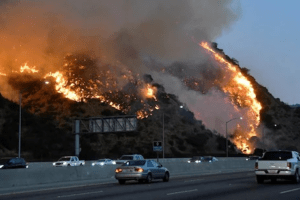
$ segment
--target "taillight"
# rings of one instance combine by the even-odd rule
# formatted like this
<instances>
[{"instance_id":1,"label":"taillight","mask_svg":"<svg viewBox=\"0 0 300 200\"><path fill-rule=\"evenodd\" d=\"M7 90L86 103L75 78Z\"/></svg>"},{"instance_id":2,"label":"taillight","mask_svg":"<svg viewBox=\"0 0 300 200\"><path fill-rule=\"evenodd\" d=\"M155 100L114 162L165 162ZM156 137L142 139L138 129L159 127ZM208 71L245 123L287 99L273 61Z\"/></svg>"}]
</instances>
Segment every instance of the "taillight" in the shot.
<instances>
[{"instance_id":1,"label":"taillight","mask_svg":"<svg viewBox=\"0 0 300 200\"><path fill-rule=\"evenodd\" d=\"M135 171L139 172L143 172L144 171L143 168L135 168Z\"/></svg>"},{"instance_id":2,"label":"taillight","mask_svg":"<svg viewBox=\"0 0 300 200\"><path fill-rule=\"evenodd\" d=\"M118 168L114 171L117 173L122 172L122 169Z\"/></svg>"},{"instance_id":3,"label":"taillight","mask_svg":"<svg viewBox=\"0 0 300 200\"><path fill-rule=\"evenodd\" d=\"M287 161L287 166L288 168L292 168L292 163L288 162Z\"/></svg>"},{"instance_id":4,"label":"taillight","mask_svg":"<svg viewBox=\"0 0 300 200\"><path fill-rule=\"evenodd\" d=\"M258 162L256 162L255 165L255 169L258 169Z\"/></svg>"}]
</instances>

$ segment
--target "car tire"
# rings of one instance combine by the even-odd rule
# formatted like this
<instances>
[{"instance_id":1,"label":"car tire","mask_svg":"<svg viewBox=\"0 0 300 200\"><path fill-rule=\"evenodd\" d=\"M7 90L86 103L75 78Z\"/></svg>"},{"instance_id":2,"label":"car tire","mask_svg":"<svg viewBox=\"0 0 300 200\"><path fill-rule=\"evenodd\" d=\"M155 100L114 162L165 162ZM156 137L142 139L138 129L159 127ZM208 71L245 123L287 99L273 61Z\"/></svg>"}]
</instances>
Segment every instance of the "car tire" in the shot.
<instances>
[{"instance_id":1,"label":"car tire","mask_svg":"<svg viewBox=\"0 0 300 200\"><path fill-rule=\"evenodd\" d=\"M126 180L120 180L119 178L118 182L120 182L118 183L122 185L125 184Z\"/></svg>"},{"instance_id":2,"label":"car tire","mask_svg":"<svg viewBox=\"0 0 300 200\"><path fill-rule=\"evenodd\" d=\"M264 182L264 178L261 176L256 176L256 180L258 184L260 184Z\"/></svg>"},{"instance_id":3,"label":"car tire","mask_svg":"<svg viewBox=\"0 0 300 200\"><path fill-rule=\"evenodd\" d=\"M152 175L153 174L149 173L146 178L146 183L151 183L152 181Z\"/></svg>"},{"instance_id":4,"label":"car tire","mask_svg":"<svg viewBox=\"0 0 300 200\"><path fill-rule=\"evenodd\" d=\"M293 178L293 182L297 184L300 182L300 179L299 174L297 169Z\"/></svg>"},{"instance_id":5,"label":"car tire","mask_svg":"<svg viewBox=\"0 0 300 200\"><path fill-rule=\"evenodd\" d=\"M166 172L163 179L164 182L168 182L169 180L169 174L170 173Z\"/></svg>"}]
</instances>

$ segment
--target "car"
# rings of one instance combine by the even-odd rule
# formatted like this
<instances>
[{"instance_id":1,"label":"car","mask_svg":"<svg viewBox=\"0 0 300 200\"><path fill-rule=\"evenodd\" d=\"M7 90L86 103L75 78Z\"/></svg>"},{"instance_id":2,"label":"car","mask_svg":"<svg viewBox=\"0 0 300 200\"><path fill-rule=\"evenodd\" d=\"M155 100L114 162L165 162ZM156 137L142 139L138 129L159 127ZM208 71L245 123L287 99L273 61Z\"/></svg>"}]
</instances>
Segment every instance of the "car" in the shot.
<instances>
[{"instance_id":1,"label":"car","mask_svg":"<svg viewBox=\"0 0 300 200\"><path fill-rule=\"evenodd\" d=\"M144 160L144 157L142 155L138 154L133 154L131 155L122 155L117 161L116 159L116 164L122 164L126 162L126 161L133 160Z\"/></svg>"},{"instance_id":2,"label":"car","mask_svg":"<svg viewBox=\"0 0 300 200\"><path fill-rule=\"evenodd\" d=\"M203 159L203 157L199 156L194 156L186 162L190 163L194 163L192 162L197 163L201 163Z\"/></svg>"},{"instance_id":3,"label":"car","mask_svg":"<svg viewBox=\"0 0 300 200\"><path fill-rule=\"evenodd\" d=\"M94 162L93 161L91 165L93 166L97 165L101 166L108 165L114 165L117 163L113 160L109 159L105 158L106 159L100 159Z\"/></svg>"},{"instance_id":4,"label":"car","mask_svg":"<svg viewBox=\"0 0 300 200\"><path fill-rule=\"evenodd\" d=\"M61 157L57 162L53 162L53 166L56 167L73 166L81 166L85 165L85 161L83 160L78 160L80 159L76 156L63 156L65 157Z\"/></svg>"},{"instance_id":5,"label":"car","mask_svg":"<svg viewBox=\"0 0 300 200\"><path fill-rule=\"evenodd\" d=\"M247 162L249 160L257 160L261 158L260 156L250 156L246 158Z\"/></svg>"},{"instance_id":6,"label":"car","mask_svg":"<svg viewBox=\"0 0 300 200\"><path fill-rule=\"evenodd\" d=\"M297 151L283 150L277 150L273 151L268 151L264 153L261 159L257 160L256 161L255 166L255 170L256 180L258 184L260 184L264 182L264 180L270 179L272 183L273 182L276 182L277 179L286 179L291 180L295 183L299 183L300 181L300 174L299 176L300 168L300 156L298 152Z\"/></svg>"},{"instance_id":7,"label":"car","mask_svg":"<svg viewBox=\"0 0 300 200\"><path fill-rule=\"evenodd\" d=\"M17 158L1 158L0 161L0 169L5 169L22 168L28 168L28 165L23 158L15 157Z\"/></svg>"},{"instance_id":8,"label":"car","mask_svg":"<svg viewBox=\"0 0 300 200\"><path fill-rule=\"evenodd\" d=\"M202 160L202 162L211 162L209 163L213 162L218 161L218 159L212 156L204 156Z\"/></svg>"},{"instance_id":9,"label":"car","mask_svg":"<svg viewBox=\"0 0 300 200\"><path fill-rule=\"evenodd\" d=\"M159 163L155 161L151 160L131 160L124 163L119 167L118 166L115 170L115 178L118 180L119 184L125 184L126 181L131 180L136 180L140 183L145 182L150 183L154 179L161 179L165 182L169 182L170 173L168 169L164 167Z\"/></svg>"}]
</instances>

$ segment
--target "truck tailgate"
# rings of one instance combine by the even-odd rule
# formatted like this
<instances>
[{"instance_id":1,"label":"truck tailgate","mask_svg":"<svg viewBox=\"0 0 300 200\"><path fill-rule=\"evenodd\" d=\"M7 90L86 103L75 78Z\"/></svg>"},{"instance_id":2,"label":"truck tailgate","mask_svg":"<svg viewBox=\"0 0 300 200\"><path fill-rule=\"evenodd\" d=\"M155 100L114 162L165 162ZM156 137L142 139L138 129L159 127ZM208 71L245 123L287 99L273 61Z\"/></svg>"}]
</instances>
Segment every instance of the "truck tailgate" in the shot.
<instances>
[{"instance_id":1,"label":"truck tailgate","mask_svg":"<svg viewBox=\"0 0 300 200\"><path fill-rule=\"evenodd\" d=\"M259 160L258 165L258 169L272 169L270 170L275 169L287 169L288 165L287 167L287 161L265 161Z\"/></svg>"}]
</instances>

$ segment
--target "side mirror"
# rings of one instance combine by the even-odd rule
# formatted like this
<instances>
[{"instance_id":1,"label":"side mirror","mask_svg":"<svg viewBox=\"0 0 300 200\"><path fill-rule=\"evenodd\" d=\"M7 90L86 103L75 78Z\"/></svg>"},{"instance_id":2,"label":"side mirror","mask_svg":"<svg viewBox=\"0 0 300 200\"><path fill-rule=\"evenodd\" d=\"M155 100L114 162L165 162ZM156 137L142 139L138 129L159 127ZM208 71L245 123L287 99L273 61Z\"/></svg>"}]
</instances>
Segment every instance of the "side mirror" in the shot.
<instances>
[{"instance_id":1,"label":"side mirror","mask_svg":"<svg viewBox=\"0 0 300 200\"><path fill-rule=\"evenodd\" d=\"M162 164L159 164L158 166L159 168L163 167Z\"/></svg>"}]
</instances>

